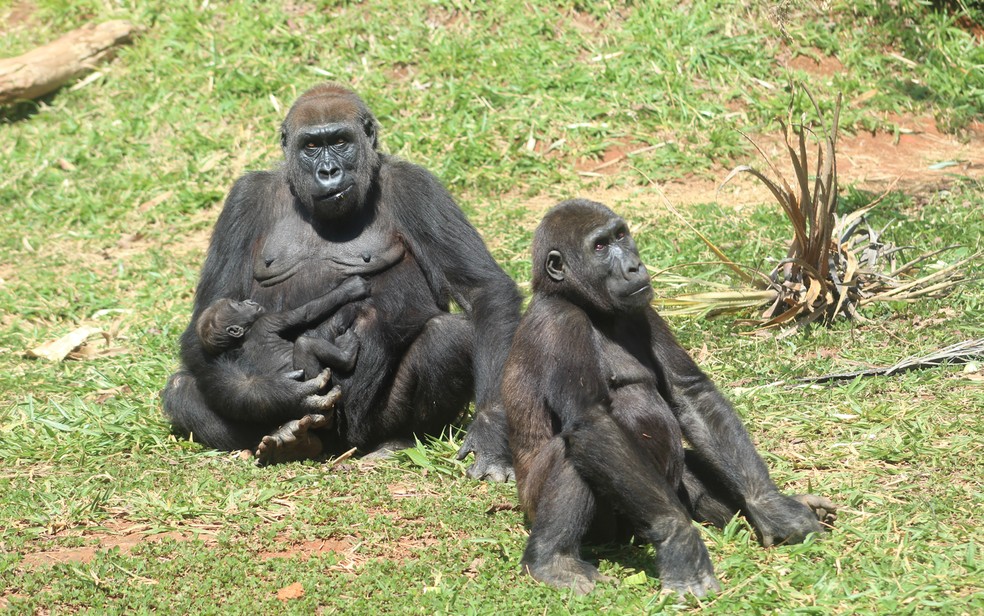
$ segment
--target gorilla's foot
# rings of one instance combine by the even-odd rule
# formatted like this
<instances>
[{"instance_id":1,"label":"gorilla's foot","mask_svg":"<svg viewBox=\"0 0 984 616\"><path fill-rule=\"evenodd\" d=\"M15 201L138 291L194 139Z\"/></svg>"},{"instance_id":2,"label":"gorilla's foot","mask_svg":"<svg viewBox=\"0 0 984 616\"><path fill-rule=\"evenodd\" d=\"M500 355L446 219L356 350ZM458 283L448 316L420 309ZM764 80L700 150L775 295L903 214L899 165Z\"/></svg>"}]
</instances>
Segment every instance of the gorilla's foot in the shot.
<instances>
[{"instance_id":1,"label":"gorilla's foot","mask_svg":"<svg viewBox=\"0 0 984 616\"><path fill-rule=\"evenodd\" d=\"M255 453L259 465L273 464L314 458L323 452L323 444L321 440L312 430L329 427L333 424L333 417L320 414L309 414L300 419L287 422L272 433L264 437L259 444Z\"/></svg>"},{"instance_id":2,"label":"gorilla's foot","mask_svg":"<svg viewBox=\"0 0 984 616\"><path fill-rule=\"evenodd\" d=\"M302 401L302 408L307 411L317 414L331 411L341 398L341 389L337 385L324 395L318 394L307 395ZM322 376L321 375L304 384L313 382L317 383L321 381ZM319 386L319 389L325 386L326 382ZM322 375L326 373L331 374L327 369Z\"/></svg>"},{"instance_id":3,"label":"gorilla's foot","mask_svg":"<svg viewBox=\"0 0 984 616\"><path fill-rule=\"evenodd\" d=\"M413 447L417 444L414 439L410 437L398 437L381 443L361 459L372 461L385 460L391 458L400 451Z\"/></svg>"},{"instance_id":4,"label":"gorilla's foot","mask_svg":"<svg viewBox=\"0 0 984 616\"><path fill-rule=\"evenodd\" d=\"M609 582L613 579L601 574L596 567L585 561L570 556L554 555L553 557L530 563L523 561L522 566L522 571L540 582L559 588L570 588L577 594L585 594L591 591L597 582Z\"/></svg>"}]
</instances>

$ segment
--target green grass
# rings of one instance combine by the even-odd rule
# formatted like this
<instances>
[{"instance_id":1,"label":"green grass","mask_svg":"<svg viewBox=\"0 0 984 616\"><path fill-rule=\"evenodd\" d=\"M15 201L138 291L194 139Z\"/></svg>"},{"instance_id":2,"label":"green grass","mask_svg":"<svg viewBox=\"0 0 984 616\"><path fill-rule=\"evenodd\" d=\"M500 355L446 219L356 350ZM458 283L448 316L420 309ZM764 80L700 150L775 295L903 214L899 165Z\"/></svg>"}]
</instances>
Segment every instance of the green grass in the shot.
<instances>
[{"instance_id":1,"label":"green grass","mask_svg":"<svg viewBox=\"0 0 984 616\"><path fill-rule=\"evenodd\" d=\"M380 119L384 148L433 169L458 197L504 268L522 285L528 281L531 232L546 205L567 195L603 196L629 218L650 269L713 259L704 246L652 197L635 198L650 179L718 178L728 166L754 159L736 129L765 133L786 110L790 80L805 80L823 105L844 92L843 131L895 130L898 115L933 115L941 129L968 137L984 117L984 47L969 34L959 2L940 12L922 2L835 2L821 13L815 3L793 2L780 31L765 3L730 0L685 3L403 2L222 3L218 2L0 2L2 55L15 55L93 19L128 18L147 30L85 86L4 110L0 124L0 541L0 607L15 613L517 613L682 612L742 613L974 614L984 610L980 547L984 389L977 373L947 367L820 387L787 386L796 377L891 363L904 356L984 334L984 288L976 281L943 300L871 308L868 322L809 328L791 339L747 336L730 319L673 321L680 339L735 402L782 487L825 494L845 507L834 533L801 546L761 550L743 520L704 533L724 590L713 598L676 607L661 595L650 548L600 548L593 552L604 572L622 580L581 598L538 585L517 573L526 535L512 486L471 483L453 457L461 434L445 435L385 463L295 464L266 468L171 437L156 395L177 363L177 338L186 325L208 234L231 182L244 172L277 163L277 126L294 96L322 79L336 79L358 88ZM979 178L891 195L876 212L873 227L892 222L891 240L926 250L960 242L963 256L980 249L984 199ZM756 265L784 252L789 233L768 203L736 213L726 202L687 207L685 213L736 261ZM58 364L24 358L23 352L85 323L114 331L125 354ZM843 68L824 78L784 68L785 57L836 55ZM605 153L655 146L595 178L578 174L604 162ZM51 564L38 555L102 547L93 557ZM280 601L276 591L300 582L304 596ZM856 208L865 196L845 186L846 206ZM701 276L720 280L723 269L704 266Z\"/></svg>"}]
</instances>

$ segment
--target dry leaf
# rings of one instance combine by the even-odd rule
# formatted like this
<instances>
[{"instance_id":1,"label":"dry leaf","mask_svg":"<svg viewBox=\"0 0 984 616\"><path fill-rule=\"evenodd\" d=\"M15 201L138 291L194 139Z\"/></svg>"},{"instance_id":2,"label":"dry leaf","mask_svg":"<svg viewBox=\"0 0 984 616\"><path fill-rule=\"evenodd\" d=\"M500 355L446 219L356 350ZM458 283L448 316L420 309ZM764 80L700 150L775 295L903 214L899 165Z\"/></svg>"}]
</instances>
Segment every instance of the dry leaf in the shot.
<instances>
[{"instance_id":1,"label":"dry leaf","mask_svg":"<svg viewBox=\"0 0 984 616\"><path fill-rule=\"evenodd\" d=\"M26 352L26 357L46 359L52 361L62 361L71 353L82 345L91 336L104 334L101 329L85 326L79 328L60 338L43 344Z\"/></svg>"},{"instance_id":2,"label":"dry leaf","mask_svg":"<svg viewBox=\"0 0 984 616\"><path fill-rule=\"evenodd\" d=\"M174 195L173 191L167 191L137 206L137 209L141 212L147 212L147 211L155 208L166 201Z\"/></svg>"}]
</instances>

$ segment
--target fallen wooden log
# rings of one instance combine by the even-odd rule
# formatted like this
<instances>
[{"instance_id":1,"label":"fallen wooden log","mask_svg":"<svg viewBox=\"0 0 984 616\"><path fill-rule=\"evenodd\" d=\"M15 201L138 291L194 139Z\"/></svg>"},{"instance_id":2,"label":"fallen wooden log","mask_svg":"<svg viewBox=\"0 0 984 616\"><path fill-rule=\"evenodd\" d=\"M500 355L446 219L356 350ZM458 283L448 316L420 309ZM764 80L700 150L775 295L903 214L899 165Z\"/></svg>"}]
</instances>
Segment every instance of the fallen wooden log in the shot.
<instances>
[{"instance_id":1,"label":"fallen wooden log","mask_svg":"<svg viewBox=\"0 0 984 616\"><path fill-rule=\"evenodd\" d=\"M16 57L0 59L0 105L16 101L33 99L54 91L66 83L94 69L99 62L111 58L118 46L131 42L141 29L128 21L116 20L98 24L90 24L70 32L55 41Z\"/></svg>"}]
</instances>

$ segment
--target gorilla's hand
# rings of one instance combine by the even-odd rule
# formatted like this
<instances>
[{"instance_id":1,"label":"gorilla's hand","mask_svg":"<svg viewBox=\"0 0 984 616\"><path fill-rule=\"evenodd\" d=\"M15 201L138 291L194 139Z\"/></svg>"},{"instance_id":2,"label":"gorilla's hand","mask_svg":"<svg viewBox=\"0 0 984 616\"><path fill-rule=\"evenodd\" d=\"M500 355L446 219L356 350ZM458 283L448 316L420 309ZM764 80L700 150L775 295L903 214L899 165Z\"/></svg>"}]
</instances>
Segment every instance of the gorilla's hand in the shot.
<instances>
[{"instance_id":1,"label":"gorilla's hand","mask_svg":"<svg viewBox=\"0 0 984 616\"><path fill-rule=\"evenodd\" d=\"M471 479L499 482L515 480L515 475L508 443L504 408L496 407L478 410L469 428L463 443L457 454L457 459L462 460L470 453L475 453L475 461L467 470L467 474Z\"/></svg>"},{"instance_id":2,"label":"gorilla's hand","mask_svg":"<svg viewBox=\"0 0 984 616\"><path fill-rule=\"evenodd\" d=\"M304 370L295 370L284 374L285 377L295 383L292 389L297 394L299 399L305 397L317 394L327 388L331 378L331 370L325 367L319 374L312 378L304 380Z\"/></svg>"},{"instance_id":3,"label":"gorilla's hand","mask_svg":"<svg viewBox=\"0 0 984 616\"><path fill-rule=\"evenodd\" d=\"M304 414L313 413L329 413L341 398L341 390L337 385L325 394L321 393L329 386L332 373L329 368L325 368L313 378L304 380L304 370L295 370L284 375L293 383L292 392L297 398L300 408Z\"/></svg>"},{"instance_id":4,"label":"gorilla's hand","mask_svg":"<svg viewBox=\"0 0 984 616\"><path fill-rule=\"evenodd\" d=\"M805 505L813 511L821 525L825 527L832 527L837 518L837 505L825 497L812 494L798 494L791 497Z\"/></svg>"},{"instance_id":5,"label":"gorilla's hand","mask_svg":"<svg viewBox=\"0 0 984 616\"><path fill-rule=\"evenodd\" d=\"M825 530L820 522L830 520L837 506L824 497L813 495L805 495L790 497L775 491L763 497L747 501L746 506L749 518L758 535L760 541L764 547L780 544L793 544L803 542L808 534Z\"/></svg>"}]
</instances>

